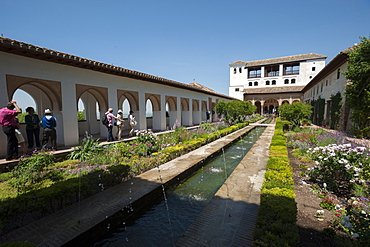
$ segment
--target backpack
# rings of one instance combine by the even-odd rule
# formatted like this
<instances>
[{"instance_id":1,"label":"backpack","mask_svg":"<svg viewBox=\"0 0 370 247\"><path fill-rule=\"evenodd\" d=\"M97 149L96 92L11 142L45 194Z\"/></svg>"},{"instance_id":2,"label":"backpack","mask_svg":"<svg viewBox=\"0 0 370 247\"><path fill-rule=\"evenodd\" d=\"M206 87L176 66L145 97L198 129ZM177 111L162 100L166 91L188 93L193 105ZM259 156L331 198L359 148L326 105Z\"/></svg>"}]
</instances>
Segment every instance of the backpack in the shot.
<instances>
[{"instance_id":1,"label":"backpack","mask_svg":"<svg viewBox=\"0 0 370 247\"><path fill-rule=\"evenodd\" d=\"M104 114L101 119L102 124L106 126L109 124L108 117L107 119L107 114Z\"/></svg>"}]
</instances>

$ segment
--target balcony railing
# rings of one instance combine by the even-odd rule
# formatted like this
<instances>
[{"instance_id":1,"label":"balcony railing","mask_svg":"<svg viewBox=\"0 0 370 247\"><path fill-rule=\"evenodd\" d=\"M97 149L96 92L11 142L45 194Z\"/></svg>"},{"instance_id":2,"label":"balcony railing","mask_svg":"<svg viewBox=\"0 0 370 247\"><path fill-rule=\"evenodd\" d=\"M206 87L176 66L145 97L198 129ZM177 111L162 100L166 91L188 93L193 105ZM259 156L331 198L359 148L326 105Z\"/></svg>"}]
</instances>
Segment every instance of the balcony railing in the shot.
<instances>
[{"instance_id":1,"label":"balcony railing","mask_svg":"<svg viewBox=\"0 0 370 247\"><path fill-rule=\"evenodd\" d=\"M283 74L284 75L298 75L299 73L299 69L295 70L284 71Z\"/></svg>"}]
</instances>

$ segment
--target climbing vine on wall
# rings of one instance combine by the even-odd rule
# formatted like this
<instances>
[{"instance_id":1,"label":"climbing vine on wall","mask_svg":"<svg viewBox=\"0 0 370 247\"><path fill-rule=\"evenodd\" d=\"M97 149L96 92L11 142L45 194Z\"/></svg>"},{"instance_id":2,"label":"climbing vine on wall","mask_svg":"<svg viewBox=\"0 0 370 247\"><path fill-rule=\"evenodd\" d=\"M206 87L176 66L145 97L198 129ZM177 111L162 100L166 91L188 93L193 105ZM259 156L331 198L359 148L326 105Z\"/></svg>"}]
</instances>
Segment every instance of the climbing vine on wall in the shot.
<instances>
[{"instance_id":1,"label":"climbing vine on wall","mask_svg":"<svg viewBox=\"0 0 370 247\"><path fill-rule=\"evenodd\" d=\"M316 123L316 113L317 111L315 106L316 104L316 100L312 100L311 103L312 108L313 106L312 110L313 109L312 113L310 117L310 120L314 123Z\"/></svg>"},{"instance_id":2,"label":"climbing vine on wall","mask_svg":"<svg viewBox=\"0 0 370 247\"><path fill-rule=\"evenodd\" d=\"M323 99L319 98L316 103L317 105L317 123L318 125L322 125L323 123L324 118L325 104L325 99Z\"/></svg>"},{"instance_id":3,"label":"climbing vine on wall","mask_svg":"<svg viewBox=\"0 0 370 247\"><path fill-rule=\"evenodd\" d=\"M335 129L336 129L339 122L341 112L342 102L342 97L340 92L339 92L335 95L333 95L330 97L331 101L330 118L331 118L330 127L330 128Z\"/></svg>"}]
</instances>

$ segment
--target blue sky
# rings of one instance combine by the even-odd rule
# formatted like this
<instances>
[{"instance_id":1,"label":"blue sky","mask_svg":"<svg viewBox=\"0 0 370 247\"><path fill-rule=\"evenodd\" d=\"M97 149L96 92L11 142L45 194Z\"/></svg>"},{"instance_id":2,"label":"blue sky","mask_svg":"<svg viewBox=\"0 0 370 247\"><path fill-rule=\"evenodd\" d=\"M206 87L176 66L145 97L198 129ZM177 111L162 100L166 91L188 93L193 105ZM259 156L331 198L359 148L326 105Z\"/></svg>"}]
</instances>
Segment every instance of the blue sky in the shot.
<instances>
[{"instance_id":1,"label":"blue sky","mask_svg":"<svg viewBox=\"0 0 370 247\"><path fill-rule=\"evenodd\" d=\"M9 38L98 61L162 77L184 83L195 81L227 96L229 83L229 64L238 60L246 61L301 54L312 52L328 56L327 63L341 51L360 41L359 36L370 37L370 0L312 0L308 1L298 0L290 1L262 0L258 1L210 0L99 0L62 0L58 1L50 0L0 0L1 21L0 26L0 34Z\"/></svg>"}]
</instances>

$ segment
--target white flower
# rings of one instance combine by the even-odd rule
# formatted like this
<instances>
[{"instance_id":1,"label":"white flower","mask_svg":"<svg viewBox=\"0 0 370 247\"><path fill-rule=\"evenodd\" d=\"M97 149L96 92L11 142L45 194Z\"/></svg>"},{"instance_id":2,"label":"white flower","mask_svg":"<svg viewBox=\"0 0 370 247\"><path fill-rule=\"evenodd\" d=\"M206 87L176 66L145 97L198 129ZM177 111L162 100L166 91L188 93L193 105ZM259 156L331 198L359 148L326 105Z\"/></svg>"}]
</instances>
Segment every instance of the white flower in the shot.
<instances>
[{"instance_id":1,"label":"white flower","mask_svg":"<svg viewBox=\"0 0 370 247\"><path fill-rule=\"evenodd\" d=\"M335 209L336 210L340 210L341 208L342 207L338 204L336 204Z\"/></svg>"}]
</instances>

